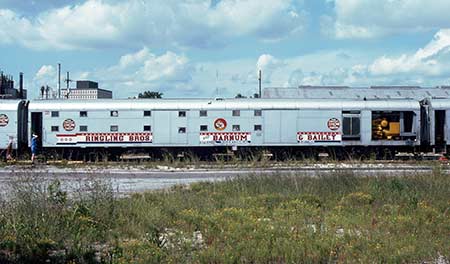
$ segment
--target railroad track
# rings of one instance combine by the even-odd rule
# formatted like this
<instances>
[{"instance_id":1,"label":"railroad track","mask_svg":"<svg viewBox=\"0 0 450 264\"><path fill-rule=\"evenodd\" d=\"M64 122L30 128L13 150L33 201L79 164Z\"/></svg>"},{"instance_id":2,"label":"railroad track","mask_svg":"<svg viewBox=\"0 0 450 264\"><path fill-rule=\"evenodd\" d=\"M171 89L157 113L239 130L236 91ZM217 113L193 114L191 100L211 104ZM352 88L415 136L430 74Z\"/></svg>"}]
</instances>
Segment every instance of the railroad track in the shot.
<instances>
[{"instance_id":1,"label":"railroad track","mask_svg":"<svg viewBox=\"0 0 450 264\"><path fill-rule=\"evenodd\" d=\"M114 177L123 177L127 175L134 176L157 177L171 177L179 175L223 175L258 174L291 173L314 172L376 172L380 173L387 172L430 172L437 169L445 171L450 171L450 164L418 164L420 165L379 163L380 164L321 164L294 166L288 166L276 165L273 167L261 167L249 168L251 167L216 166L196 168L177 168L165 166L160 166L151 169L137 166L132 168L128 168L112 167L108 168L94 167L70 168L66 168L50 166L11 166L0 168L0 177L6 177L15 174L52 175L94 175Z\"/></svg>"}]
</instances>

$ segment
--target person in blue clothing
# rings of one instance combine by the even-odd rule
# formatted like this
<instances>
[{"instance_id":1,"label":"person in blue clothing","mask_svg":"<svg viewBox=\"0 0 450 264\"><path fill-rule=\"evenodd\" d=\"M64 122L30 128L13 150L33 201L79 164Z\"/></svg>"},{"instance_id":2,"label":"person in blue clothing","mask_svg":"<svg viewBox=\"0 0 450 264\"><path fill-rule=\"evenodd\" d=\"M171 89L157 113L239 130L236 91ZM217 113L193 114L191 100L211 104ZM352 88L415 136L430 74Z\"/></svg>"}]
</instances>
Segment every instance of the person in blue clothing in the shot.
<instances>
[{"instance_id":1,"label":"person in blue clothing","mask_svg":"<svg viewBox=\"0 0 450 264\"><path fill-rule=\"evenodd\" d=\"M37 155L38 141L38 135L34 133L33 133L31 141L31 160L32 164L34 164L36 153Z\"/></svg>"}]
</instances>

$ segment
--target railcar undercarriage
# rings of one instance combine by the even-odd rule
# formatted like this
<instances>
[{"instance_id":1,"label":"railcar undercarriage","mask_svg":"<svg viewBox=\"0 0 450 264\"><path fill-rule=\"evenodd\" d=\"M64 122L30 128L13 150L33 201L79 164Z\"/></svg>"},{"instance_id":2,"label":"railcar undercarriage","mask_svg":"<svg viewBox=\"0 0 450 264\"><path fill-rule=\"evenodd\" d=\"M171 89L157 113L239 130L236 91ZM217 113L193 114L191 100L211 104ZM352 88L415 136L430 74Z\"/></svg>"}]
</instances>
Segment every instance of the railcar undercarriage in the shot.
<instances>
[{"instance_id":1,"label":"railcar undercarriage","mask_svg":"<svg viewBox=\"0 0 450 264\"><path fill-rule=\"evenodd\" d=\"M282 161L305 160L325 160L340 161L349 160L360 161L369 160L426 159L426 155L431 156L430 152L423 152L419 147L409 146L374 146L365 147L359 146L343 147L339 146L317 147L307 147L303 146L289 147L284 146L272 147L242 147L220 146L218 147L198 147L194 148L180 147L167 147L135 148L131 149L127 148L44 148L39 151L39 155L40 159L46 161L69 160L90 162L113 161L165 161L169 162L180 161L210 161L208 162L237 160L244 161L258 161L267 160ZM30 155L28 151L17 151L13 154L20 159L27 159Z\"/></svg>"}]
</instances>

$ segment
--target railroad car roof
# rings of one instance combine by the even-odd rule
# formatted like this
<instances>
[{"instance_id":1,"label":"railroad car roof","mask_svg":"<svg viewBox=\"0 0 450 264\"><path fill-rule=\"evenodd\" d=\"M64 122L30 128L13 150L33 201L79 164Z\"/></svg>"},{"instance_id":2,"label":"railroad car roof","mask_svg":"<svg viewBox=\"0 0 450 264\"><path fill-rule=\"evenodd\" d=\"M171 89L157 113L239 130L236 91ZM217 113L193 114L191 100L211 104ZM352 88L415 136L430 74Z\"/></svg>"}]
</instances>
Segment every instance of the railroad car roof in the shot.
<instances>
[{"instance_id":1,"label":"railroad car roof","mask_svg":"<svg viewBox=\"0 0 450 264\"><path fill-rule=\"evenodd\" d=\"M361 109L382 110L412 110L420 108L419 102L412 100L331 100L315 99L227 99L223 100L205 99L142 99L112 100L103 100L82 101L74 100L43 100L31 101L29 107L30 111L61 110L140 110L146 109L153 110L219 110L223 109L227 110L238 109L244 110L261 109L339 109L357 110Z\"/></svg>"},{"instance_id":2,"label":"railroad car roof","mask_svg":"<svg viewBox=\"0 0 450 264\"><path fill-rule=\"evenodd\" d=\"M450 86L429 87L409 86L382 86L360 87L336 86L300 86L298 87L273 87L265 88L263 94L263 98L292 98L315 99L351 99L360 100L366 98L367 100L380 99L412 99L421 100L425 98L450 98Z\"/></svg>"},{"instance_id":3,"label":"railroad car roof","mask_svg":"<svg viewBox=\"0 0 450 264\"><path fill-rule=\"evenodd\" d=\"M6 111L17 110L19 105L20 101L16 100L1 100L0 103L0 110Z\"/></svg>"},{"instance_id":4,"label":"railroad car roof","mask_svg":"<svg viewBox=\"0 0 450 264\"><path fill-rule=\"evenodd\" d=\"M450 99L435 99L430 101L433 109L450 109Z\"/></svg>"}]
</instances>

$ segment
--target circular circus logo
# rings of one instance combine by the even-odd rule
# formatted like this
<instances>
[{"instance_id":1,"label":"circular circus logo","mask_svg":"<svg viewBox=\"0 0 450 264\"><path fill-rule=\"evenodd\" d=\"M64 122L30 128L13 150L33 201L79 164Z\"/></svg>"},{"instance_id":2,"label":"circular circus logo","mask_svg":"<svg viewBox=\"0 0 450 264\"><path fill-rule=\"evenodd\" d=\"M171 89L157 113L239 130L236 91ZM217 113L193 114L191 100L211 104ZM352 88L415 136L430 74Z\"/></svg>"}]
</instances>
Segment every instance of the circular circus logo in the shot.
<instances>
[{"instance_id":1,"label":"circular circus logo","mask_svg":"<svg viewBox=\"0 0 450 264\"><path fill-rule=\"evenodd\" d=\"M8 116L4 114L0 114L0 127L3 127L8 125L9 121L9 120Z\"/></svg>"},{"instance_id":2,"label":"circular circus logo","mask_svg":"<svg viewBox=\"0 0 450 264\"><path fill-rule=\"evenodd\" d=\"M74 130L75 126L75 124L74 120L70 119L66 119L63 123L63 127L66 131L70 131Z\"/></svg>"},{"instance_id":3,"label":"circular circus logo","mask_svg":"<svg viewBox=\"0 0 450 264\"><path fill-rule=\"evenodd\" d=\"M330 130L335 130L339 129L340 125L340 121L336 118L332 118L328 120L327 125Z\"/></svg>"},{"instance_id":4,"label":"circular circus logo","mask_svg":"<svg viewBox=\"0 0 450 264\"><path fill-rule=\"evenodd\" d=\"M214 121L214 127L216 130L220 130L221 131L225 129L227 125L227 124L226 120L222 118L219 118Z\"/></svg>"}]
</instances>

